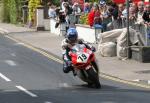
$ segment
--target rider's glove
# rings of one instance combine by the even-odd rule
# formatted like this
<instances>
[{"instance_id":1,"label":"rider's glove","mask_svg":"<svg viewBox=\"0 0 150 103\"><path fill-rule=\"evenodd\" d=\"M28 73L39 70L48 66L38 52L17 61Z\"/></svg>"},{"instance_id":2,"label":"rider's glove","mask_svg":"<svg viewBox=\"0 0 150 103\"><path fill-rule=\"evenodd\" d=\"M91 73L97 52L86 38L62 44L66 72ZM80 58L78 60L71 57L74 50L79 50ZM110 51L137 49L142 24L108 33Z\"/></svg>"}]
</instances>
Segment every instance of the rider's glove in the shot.
<instances>
[{"instance_id":1,"label":"rider's glove","mask_svg":"<svg viewBox=\"0 0 150 103\"><path fill-rule=\"evenodd\" d=\"M67 65L70 66L72 65L72 61L67 61Z\"/></svg>"},{"instance_id":2,"label":"rider's glove","mask_svg":"<svg viewBox=\"0 0 150 103\"><path fill-rule=\"evenodd\" d=\"M97 49L93 46L92 45L91 49L94 53L96 50Z\"/></svg>"}]
</instances>

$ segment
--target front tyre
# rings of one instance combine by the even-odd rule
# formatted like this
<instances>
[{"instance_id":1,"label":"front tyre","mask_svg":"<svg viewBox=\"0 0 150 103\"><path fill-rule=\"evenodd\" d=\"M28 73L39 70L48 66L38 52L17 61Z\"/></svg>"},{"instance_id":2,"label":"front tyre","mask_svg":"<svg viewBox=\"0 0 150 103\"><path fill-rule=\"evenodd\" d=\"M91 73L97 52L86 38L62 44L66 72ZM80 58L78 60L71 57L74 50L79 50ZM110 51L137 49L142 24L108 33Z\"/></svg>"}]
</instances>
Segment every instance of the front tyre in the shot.
<instances>
[{"instance_id":1,"label":"front tyre","mask_svg":"<svg viewBox=\"0 0 150 103\"><path fill-rule=\"evenodd\" d=\"M93 61L92 63L91 61L92 66L93 66L97 73L99 73L99 68L96 62L97 61Z\"/></svg>"},{"instance_id":2,"label":"front tyre","mask_svg":"<svg viewBox=\"0 0 150 103\"><path fill-rule=\"evenodd\" d=\"M95 72L93 68L91 68L87 70L88 77L92 82L93 85L94 83L95 88L100 89L101 87L101 85L99 79L98 73ZM90 82L90 84L91 84L91 83Z\"/></svg>"}]
</instances>

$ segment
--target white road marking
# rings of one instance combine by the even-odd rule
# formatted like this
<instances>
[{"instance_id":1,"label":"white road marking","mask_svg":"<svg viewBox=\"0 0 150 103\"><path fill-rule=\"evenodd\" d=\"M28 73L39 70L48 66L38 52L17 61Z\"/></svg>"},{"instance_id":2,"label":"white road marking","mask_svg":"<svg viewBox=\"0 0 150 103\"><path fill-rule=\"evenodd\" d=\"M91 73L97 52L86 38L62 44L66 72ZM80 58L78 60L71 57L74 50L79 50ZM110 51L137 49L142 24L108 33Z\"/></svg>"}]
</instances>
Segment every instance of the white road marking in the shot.
<instances>
[{"instance_id":1,"label":"white road marking","mask_svg":"<svg viewBox=\"0 0 150 103\"><path fill-rule=\"evenodd\" d=\"M18 89L24 92L32 97L38 97L38 96L32 93L26 89L21 86L16 86Z\"/></svg>"},{"instance_id":2,"label":"white road marking","mask_svg":"<svg viewBox=\"0 0 150 103\"><path fill-rule=\"evenodd\" d=\"M24 43L20 42L16 43L14 44L16 45L24 45Z\"/></svg>"},{"instance_id":3,"label":"white road marking","mask_svg":"<svg viewBox=\"0 0 150 103\"><path fill-rule=\"evenodd\" d=\"M51 103L53 102L46 101L43 103Z\"/></svg>"},{"instance_id":4,"label":"white road marking","mask_svg":"<svg viewBox=\"0 0 150 103\"><path fill-rule=\"evenodd\" d=\"M16 90L2 90L5 92L16 92Z\"/></svg>"},{"instance_id":5,"label":"white road marking","mask_svg":"<svg viewBox=\"0 0 150 103\"><path fill-rule=\"evenodd\" d=\"M16 54L15 53L11 53L11 56L16 57Z\"/></svg>"},{"instance_id":6,"label":"white road marking","mask_svg":"<svg viewBox=\"0 0 150 103\"><path fill-rule=\"evenodd\" d=\"M59 87L71 87L66 83L61 83L60 82Z\"/></svg>"},{"instance_id":7,"label":"white road marking","mask_svg":"<svg viewBox=\"0 0 150 103\"><path fill-rule=\"evenodd\" d=\"M10 60L5 60L6 63L11 66L16 66L16 63L14 61Z\"/></svg>"},{"instance_id":8,"label":"white road marking","mask_svg":"<svg viewBox=\"0 0 150 103\"><path fill-rule=\"evenodd\" d=\"M0 72L0 77L4 79L5 81L10 82L11 80L1 73Z\"/></svg>"}]
</instances>

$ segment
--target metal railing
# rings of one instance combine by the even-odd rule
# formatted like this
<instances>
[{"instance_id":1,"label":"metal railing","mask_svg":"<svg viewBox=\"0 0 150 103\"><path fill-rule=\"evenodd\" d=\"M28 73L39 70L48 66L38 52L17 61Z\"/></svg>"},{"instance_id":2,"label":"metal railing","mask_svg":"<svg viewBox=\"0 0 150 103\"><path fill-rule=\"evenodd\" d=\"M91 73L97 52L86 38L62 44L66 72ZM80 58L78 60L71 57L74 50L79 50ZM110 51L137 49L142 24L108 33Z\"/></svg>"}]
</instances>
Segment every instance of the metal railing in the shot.
<instances>
[{"instance_id":1,"label":"metal railing","mask_svg":"<svg viewBox=\"0 0 150 103\"><path fill-rule=\"evenodd\" d=\"M130 28L134 29L135 30L141 34L140 36L140 40L142 40L144 46L150 46L150 26L145 25L144 23L138 24L137 24L135 20L130 20L129 23ZM112 26L113 26L111 30L116 29L126 28L127 26L127 20L125 19L118 19L120 20L116 20L112 21Z\"/></svg>"}]
</instances>

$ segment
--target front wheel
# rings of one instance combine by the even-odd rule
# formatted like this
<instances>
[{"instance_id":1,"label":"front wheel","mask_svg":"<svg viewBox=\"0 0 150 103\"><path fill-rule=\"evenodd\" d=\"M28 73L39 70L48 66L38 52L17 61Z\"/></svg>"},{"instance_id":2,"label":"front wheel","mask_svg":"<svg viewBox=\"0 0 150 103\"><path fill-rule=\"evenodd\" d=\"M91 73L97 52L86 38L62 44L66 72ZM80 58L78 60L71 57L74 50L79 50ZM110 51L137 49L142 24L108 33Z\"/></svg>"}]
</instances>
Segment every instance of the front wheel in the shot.
<instances>
[{"instance_id":1,"label":"front wheel","mask_svg":"<svg viewBox=\"0 0 150 103\"><path fill-rule=\"evenodd\" d=\"M91 66L91 68L87 70L88 78L93 82L91 83L87 83L90 84L94 84L95 88L101 88L101 85L99 79L98 73L94 71L94 70Z\"/></svg>"},{"instance_id":2,"label":"front wheel","mask_svg":"<svg viewBox=\"0 0 150 103\"><path fill-rule=\"evenodd\" d=\"M99 73L99 68L96 62L97 61L93 61L92 63L91 61L92 66L93 66L97 73Z\"/></svg>"}]
</instances>

